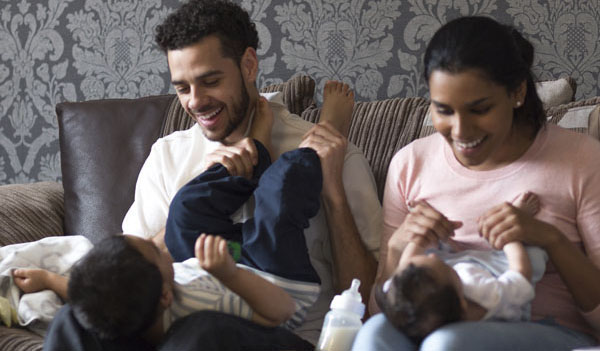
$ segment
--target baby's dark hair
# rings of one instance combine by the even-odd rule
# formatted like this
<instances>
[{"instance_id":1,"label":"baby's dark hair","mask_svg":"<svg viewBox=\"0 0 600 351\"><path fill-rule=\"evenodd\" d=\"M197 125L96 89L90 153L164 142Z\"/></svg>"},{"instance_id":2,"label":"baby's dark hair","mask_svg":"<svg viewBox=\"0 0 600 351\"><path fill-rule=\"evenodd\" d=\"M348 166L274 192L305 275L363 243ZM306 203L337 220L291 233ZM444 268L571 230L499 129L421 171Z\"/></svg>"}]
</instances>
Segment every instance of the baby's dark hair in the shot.
<instances>
[{"instance_id":1,"label":"baby's dark hair","mask_svg":"<svg viewBox=\"0 0 600 351\"><path fill-rule=\"evenodd\" d=\"M251 47L256 50L258 46L258 35L255 25L251 20L248 13L238 5L228 1L218 0L190 0L168 16L164 22L157 27L155 39L160 48L164 51L181 49L194 44L210 35L215 35L220 39L222 55L233 59L238 65L247 47Z\"/></svg>"},{"instance_id":2,"label":"baby's dark hair","mask_svg":"<svg viewBox=\"0 0 600 351\"><path fill-rule=\"evenodd\" d=\"M141 252L134 247L126 240L125 235L115 235L102 240L95 245L74 267L71 273L68 285L68 297L76 319L84 328L97 334L100 338L107 339L136 336L148 329L157 317L159 303L162 292L162 277L158 267L146 259Z\"/></svg>"},{"instance_id":3,"label":"baby's dark hair","mask_svg":"<svg viewBox=\"0 0 600 351\"><path fill-rule=\"evenodd\" d=\"M410 264L407 268L392 277L390 285L386 292L381 285L375 291L375 298L377 303L390 323L413 341L419 343L432 331L443 325L461 320L462 314L460 299L455 287L448 284L442 285L435 278L430 269Z\"/></svg>"},{"instance_id":4,"label":"baby's dark hair","mask_svg":"<svg viewBox=\"0 0 600 351\"><path fill-rule=\"evenodd\" d=\"M442 26L434 35L427 46L424 58L424 78L428 82L431 74L438 69L451 73L460 73L470 69L477 69L493 82L503 87L509 92L514 92L524 80L527 88L524 104L514 110L514 123L529 126L536 133L545 125L546 120L542 102L537 94L531 69L534 58L534 49L531 43L522 36L520 32L511 26L502 24L488 17L476 16L468 16L455 19Z\"/></svg>"}]
</instances>

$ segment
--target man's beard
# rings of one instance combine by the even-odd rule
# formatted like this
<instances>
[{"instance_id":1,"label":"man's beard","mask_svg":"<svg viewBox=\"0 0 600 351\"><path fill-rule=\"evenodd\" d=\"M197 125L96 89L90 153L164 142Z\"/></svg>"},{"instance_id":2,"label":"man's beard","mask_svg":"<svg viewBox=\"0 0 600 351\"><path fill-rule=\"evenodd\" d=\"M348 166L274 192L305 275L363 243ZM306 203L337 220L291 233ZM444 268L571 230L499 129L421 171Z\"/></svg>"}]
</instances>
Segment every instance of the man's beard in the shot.
<instances>
[{"instance_id":1,"label":"man's beard","mask_svg":"<svg viewBox=\"0 0 600 351\"><path fill-rule=\"evenodd\" d=\"M246 87L244 83L243 77L239 77L241 78L240 99L239 103L232 102L232 106L233 110L222 137L217 140L222 143L227 138L242 124L246 117L248 111L249 103L250 98Z\"/></svg>"}]
</instances>

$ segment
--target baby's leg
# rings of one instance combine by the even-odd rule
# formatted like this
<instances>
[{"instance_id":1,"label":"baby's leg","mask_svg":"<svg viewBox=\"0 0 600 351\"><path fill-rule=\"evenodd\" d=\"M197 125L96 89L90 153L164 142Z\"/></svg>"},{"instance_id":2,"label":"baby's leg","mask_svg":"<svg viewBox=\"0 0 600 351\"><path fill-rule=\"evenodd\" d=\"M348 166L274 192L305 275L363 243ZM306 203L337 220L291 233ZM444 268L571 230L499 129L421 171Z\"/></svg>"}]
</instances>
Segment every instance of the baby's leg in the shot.
<instances>
[{"instance_id":1,"label":"baby's leg","mask_svg":"<svg viewBox=\"0 0 600 351\"><path fill-rule=\"evenodd\" d=\"M309 226L309 219L317 215L320 205L320 196L322 185L322 172L319 158L314 150L307 148L300 148L282 154L263 174L254 193L255 201L254 217L243 224L242 262L257 269L289 279L311 282L321 282L310 261L303 231Z\"/></svg>"},{"instance_id":2,"label":"baby's leg","mask_svg":"<svg viewBox=\"0 0 600 351\"><path fill-rule=\"evenodd\" d=\"M258 185L258 179L271 162L267 149L259 142L255 140L258 156L258 163L254 168L253 178L249 179L239 176L231 176L225 167L217 163L193 179L178 191L170 204L165 233L165 243L175 261L179 262L194 256L194 246L199 235L203 233L219 235L230 241L242 242L242 225L232 223L230 216L242 206L250 197Z\"/></svg>"},{"instance_id":3,"label":"baby's leg","mask_svg":"<svg viewBox=\"0 0 600 351\"><path fill-rule=\"evenodd\" d=\"M513 201L513 205L518 208L524 211L533 216L539 211L540 207L540 202L538 196L531 192L526 192L517 196L517 198Z\"/></svg>"},{"instance_id":4,"label":"baby's leg","mask_svg":"<svg viewBox=\"0 0 600 351\"><path fill-rule=\"evenodd\" d=\"M324 97L322 109L321 110L319 123L327 121L335 127L340 133L346 137L348 136L354 104L354 94L347 84L336 81L327 81L324 88L323 98Z\"/></svg>"}]
</instances>

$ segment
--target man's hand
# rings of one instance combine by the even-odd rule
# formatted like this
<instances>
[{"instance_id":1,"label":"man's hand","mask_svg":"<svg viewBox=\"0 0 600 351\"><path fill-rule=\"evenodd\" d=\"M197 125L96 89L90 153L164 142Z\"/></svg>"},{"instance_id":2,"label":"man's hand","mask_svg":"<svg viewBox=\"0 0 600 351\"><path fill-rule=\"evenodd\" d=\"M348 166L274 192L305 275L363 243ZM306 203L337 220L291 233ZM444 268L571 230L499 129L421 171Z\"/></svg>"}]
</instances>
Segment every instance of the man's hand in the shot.
<instances>
[{"instance_id":1,"label":"man's hand","mask_svg":"<svg viewBox=\"0 0 600 351\"><path fill-rule=\"evenodd\" d=\"M213 275L224 283L234 277L237 270L236 264L228 251L227 245L227 241L221 237L211 235L201 234L198 238L195 245L195 250L196 256L199 261L200 267Z\"/></svg>"},{"instance_id":2,"label":"man's hand","mask_svg":"<svg viewBox=\"0 0 600 351\"><path fill-rule=\"evenodd\" d=\"M345 154L347 146L347 139L328 122L321 122L313 127L305 134L299 147L306 147L311 148L316 151L321 161L322 172L323 176L323 196L331 195L333 191L337 191L341 194L344 193L342 178L342 174Z\"/></svg>"},{"instance_id":3,"label":"man's hand","mask_svg":"<svg viewBox=\"0 0 600 351\"><path fill-rule=\"evenodd\" d=\"M230 145L221 145L211 153L206 155L204 162L204 166L203 171L215 164L222 164L232 176L241 176L250 179L253 174L253 167L258 163L258 153L254 141L250 138L246 137L235 143Z\"/></svg>"}]
</instances>

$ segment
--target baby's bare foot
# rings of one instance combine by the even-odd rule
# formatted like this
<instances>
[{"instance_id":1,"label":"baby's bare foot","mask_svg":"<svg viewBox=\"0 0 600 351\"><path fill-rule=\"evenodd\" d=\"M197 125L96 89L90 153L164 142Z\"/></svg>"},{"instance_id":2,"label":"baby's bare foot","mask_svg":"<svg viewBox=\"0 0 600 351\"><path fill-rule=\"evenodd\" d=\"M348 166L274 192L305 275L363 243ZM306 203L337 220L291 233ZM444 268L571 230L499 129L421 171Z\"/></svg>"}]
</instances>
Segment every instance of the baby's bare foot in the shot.
<instances>
[{"instance_id":1,"label":"baby's bare foot","mask_svg":"<svg viewBox=\"0 0 600 351\"><path fill-rule=\"evenodd\" d=\"M272 160L274 160L272 152L271 138L271 134L273 123L273 114L268 102L264 97L259 97L256 106L254 118L249 135L252 138L262 143L269 152Z\"/></svg>"},{"instance_id":2,"label":"baby's bare foot","mask_svg":"<svg viewBox=\"0 0 600 351\"><path fill-rule=\"evenodd\" d=\"M323 99L323 104L320 115L320 122L328 121L330 123L343 135L347 138L348 134L354 105L354 93L347 84L336 81L327 81L324 88Z\"/></svg>"},{"instance_id":3,"label":"baby's bare foot","mask_svg":"<svg viewBox=\"0 0 600 351\"><path fill-rule=\"evenodd\" d=\"M528 213L533 216L539 211L540 207L540 202L538 196L531 192L526 192L517 196L517 198L513 201L513 205L518 208Z\"/></svg>"}]
</instances>

